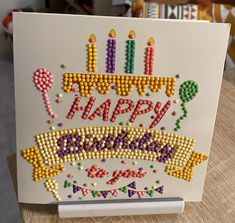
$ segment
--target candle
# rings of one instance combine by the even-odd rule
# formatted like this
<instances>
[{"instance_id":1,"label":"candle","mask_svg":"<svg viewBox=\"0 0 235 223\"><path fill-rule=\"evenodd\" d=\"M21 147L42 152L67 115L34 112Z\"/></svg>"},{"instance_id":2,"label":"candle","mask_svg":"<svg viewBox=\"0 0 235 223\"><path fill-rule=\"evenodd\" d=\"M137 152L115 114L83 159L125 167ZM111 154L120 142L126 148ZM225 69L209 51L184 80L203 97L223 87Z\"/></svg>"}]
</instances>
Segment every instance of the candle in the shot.
<instances>
[{"instance_id":1,"label":"candle","mask_svg":"<svg viewBox=\"0 0 235 223\"><path fill-rule=\"evenodd\" d=\"M153 75L154 59L154 48L155 42L153 38L152 37L148 39L147 45L145 53L145 74L148 75Z\"/></svg>"},{"instance_id":2,"label":"candle","mask_svg":"<svg viewBox=\"0 0 235 223\"><path fill-rule=\"evenodd\" d=\"M130 31L128 37L130 38L127 40L126 49L126 57L125 72L128 73L134 73L134 68L135 52L135 47L136 43L135 39L136 35L134 31L132 31L134 30Z\"/></svg>"},{"instance_id":3,"label":"candle","mask_svg":"<svg viewBox=\"0 0 235 223\"><path fill-rule=\"evenodd\" d=\"M96 36L93 34L91 34L89 38L89 44L87 45L88 49L88 57L87 70L90 72L96 72L97 70L97 51L96 40Z\"/></svg>"},{"instance_id":4,"label":"candle","mask_svg":"<svg viewBox=\"0 0 235 223\"><path fill-rule=\"evenodd\" d=\"M107 58L106 62L107 66L107 70L105 70L109 73L114 73L115 71L116 52L116 41L115 36L116 38L116 33L114 29L111 29L109 33L109 37L110 37L107 42Z\"/></svg>"},{"instance_id":5,"label":"candle","mask_svg":"<svg viewBox=\"0 0 235 223\"><path fill-rule=\"evenodd\" d=\"M116 52L116 41L115 36L116 38L116 33L114 29L113 29L108 33L110 34L108 34L110 38L107 41L107 58L106 62L107 66L107 70L105 70L109 73L113 73L115 72L115 68Z\"/></svg>"}]
</instances>

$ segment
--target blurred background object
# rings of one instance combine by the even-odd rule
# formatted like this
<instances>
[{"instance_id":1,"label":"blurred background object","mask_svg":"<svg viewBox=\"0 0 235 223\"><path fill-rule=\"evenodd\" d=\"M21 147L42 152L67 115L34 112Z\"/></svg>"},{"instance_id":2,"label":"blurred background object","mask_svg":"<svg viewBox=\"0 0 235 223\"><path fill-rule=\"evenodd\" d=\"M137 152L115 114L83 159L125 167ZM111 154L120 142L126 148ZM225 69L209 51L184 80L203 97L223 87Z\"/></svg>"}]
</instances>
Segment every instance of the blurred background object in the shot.
<instances>
[{"instance_id":1,"label":"blurred background object","mask_svg":"<svg viewBox=\"0 0 235 223\"><path fill-rule=\"evenodd\" d=\"M235 1L229 0L215 0L211 2L210 0L186 1L188 0L171 0L165 1L161 0L157 1L152 0L146 1L141 0L137 0L133 3L132 10L132 16L137 17L148 18L171 19L196 20L209 20L210 22L225 23L231 23L231 29L228 48L228 52L226 58L226 62L225 69L231 69L235 67Z\"/></svg>"},{"instance_id":2,"label":"blurred background object","mask_svg":"<svg viewBox=\"0 0 235 223\"><path fill-rule=\"evenodd\" d=\"M128 8L130 7L133 1L134 0L101 0L103 1L97 0L47 0L46 3L47 8L48 8L53 12L62 13L83 14L95 15L112 16L125 16Z\"/></svg>"},{"instance_id":3,"label":"blurred background object","mask_svg":"<svg viewBox=\"0 0 235 223\"><path fill-rule=\"evenodd\" d=\"M232 1L227 1L233 3L231 5L229 4L213 4L212 10L212 14L213 22L222 23L230 23L231 25L230 35L228 49L226 59L226 70L233 69L235 68L235 2L234 0ZM222 1L225 2L227 2L226 1Z\"/></svg>"},{"instance_id":4,"label":"blurred background object","mask_svg":"<svg viewBox=\"0 0 235 223\"><path fill-rule=\"evenodd\" d=\"M45 1L43 0L1 0L0 3L0 20L2 25L0 29L0 57L9 58L7 59L12 59L12 44L8 41L12 38L7 34L11 34L13 28L10 20L9 13L10 13L14 10L20 10L30 8L34 10L35 11L45 7ZM5 18L8 17L7 19Z\"/></svg>"},{"instance_id":5,"label":"blurred background object","mask_svg":"<svg viewBox=\"0 0 235 223\"><path fill-rule=\"evenodd\" d=\"M12 43L12 34L13 30L12 19L12 11L30 11L56 13L74 14L91 15L114 16L122 16L146 18L173 19L194 20L207 20L213 22L227 22L232 24L231 34L229 42L228 54L226 58L226 69L235 67L235 0L156 0L81 0L21 0L22 4L20 5L17 0L2 0L5 4L1 3L0 12L0 17L2 20L2 32L0 32L0 57L4 55L12 58ZM19 6L18 8L14 6Z\"/></svg>"},{"instance_id":6,"label":"blurred background object","mask_svg":"<svg viewBox=\"0 0 235 223\"><path fill-rule=\"evenodd\" d=\"M12 39L13 33L13 23L12 19L13 15L13 12L33 12L33 9L29 7L25 7L27 8L17 9L15 9L8 13L6 17L3 19L2 23L5 39L10 42L11 42L13 38Z\"/></svg>"}]
</instances>

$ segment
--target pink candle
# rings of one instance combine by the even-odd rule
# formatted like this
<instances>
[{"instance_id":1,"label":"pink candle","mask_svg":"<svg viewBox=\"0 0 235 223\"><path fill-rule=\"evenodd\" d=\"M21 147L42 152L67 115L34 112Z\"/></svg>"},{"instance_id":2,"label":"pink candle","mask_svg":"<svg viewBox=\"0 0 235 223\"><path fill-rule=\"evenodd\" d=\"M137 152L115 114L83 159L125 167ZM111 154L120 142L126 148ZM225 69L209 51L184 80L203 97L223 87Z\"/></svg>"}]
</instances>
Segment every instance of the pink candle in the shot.
<instances>
[{"instance_id":1,"label":"pink candle","mask_svg":"<svg viewBox=\"0 0 235 223\"><path fill-rule=\"evenodd\" d=\"M145 74L148 75L153 75L154 61L154 55L155 51L154 47L155 43L154 39L152 37L150 38L149 39L147 43L146 51L145 52Z\"/></svg>"}]
</instances>

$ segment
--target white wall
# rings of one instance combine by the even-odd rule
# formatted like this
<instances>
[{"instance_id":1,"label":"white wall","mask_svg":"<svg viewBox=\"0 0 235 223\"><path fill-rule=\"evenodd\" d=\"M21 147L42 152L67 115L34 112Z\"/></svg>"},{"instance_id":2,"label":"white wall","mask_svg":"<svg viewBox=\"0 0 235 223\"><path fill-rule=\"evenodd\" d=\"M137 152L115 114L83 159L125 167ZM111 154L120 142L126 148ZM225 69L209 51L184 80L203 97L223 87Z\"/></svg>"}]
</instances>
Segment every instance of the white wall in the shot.
<instances>
[{"instance_id":1,"label":"white wall","mask_svg":"<svg viewBox=\"0 0 235 223\"><path fill-rule=\"evenodd\" d=\"M0 57L2 57L11 58L12 52L12 48L11 43L8 43L4 38L2 28L2 21L6 14L13 9L26 7L28 6L32 6L35 8L42 8L44 5L44 0L0 0Z\"/></svg>"}]
</instances>

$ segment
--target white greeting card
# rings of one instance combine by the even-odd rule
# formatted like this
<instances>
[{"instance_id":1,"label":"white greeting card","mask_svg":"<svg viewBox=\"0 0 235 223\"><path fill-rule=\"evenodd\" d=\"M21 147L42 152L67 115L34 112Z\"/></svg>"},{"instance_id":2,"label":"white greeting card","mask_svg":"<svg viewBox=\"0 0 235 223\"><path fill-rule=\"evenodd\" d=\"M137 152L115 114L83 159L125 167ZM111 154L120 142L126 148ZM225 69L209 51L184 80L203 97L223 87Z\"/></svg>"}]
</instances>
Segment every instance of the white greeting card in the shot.
<instances>
[{"instance_id":1,"label":"white greeting card","mask_svg":"<svg viewBox=\"0 0 235 223\"><path fill-rule=\"evenodd\" d=\"M201 201L204 182L214 126L230 26L226 24L213 24L207 23L144 19L25 13L14 13L14 46L17 152L18 194L20 202L35 203L47 203L89 200L134 199L165 197L182 197L187 201Z\"/></svg>"}]
</instances>

